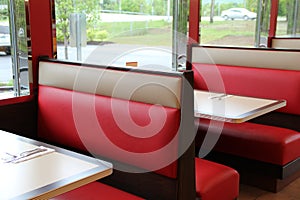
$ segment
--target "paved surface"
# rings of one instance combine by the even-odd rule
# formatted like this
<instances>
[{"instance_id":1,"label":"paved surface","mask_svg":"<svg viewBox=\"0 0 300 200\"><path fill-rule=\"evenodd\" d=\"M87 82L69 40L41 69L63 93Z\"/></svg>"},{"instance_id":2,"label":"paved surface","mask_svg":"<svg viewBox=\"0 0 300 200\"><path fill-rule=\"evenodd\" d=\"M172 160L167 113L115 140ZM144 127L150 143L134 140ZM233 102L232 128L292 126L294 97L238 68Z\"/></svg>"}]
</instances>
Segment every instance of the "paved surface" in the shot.
<instances>
[{"instance_id":1,"label":"paved surface","mask_svg":"<svg viewBox=\"0 0 300 200\"><path fill-rule=\"evenodd\" d=\"M82 59L78 61L86 63L108 66L110 65L119 66L125 66L127 62L138 62L138 67L142 68L153 69L159 69L170 70L172 65L172 53L170 48L164 47L150 47L138 45L129 45L111 44L106 45L90 45L82 48ZM77 61L77 56L77 51L75 47L69 47L68 50L69 60ZM65 59L64 54L64 50L61 45L58 49L58 59Z\"/></svg>"},{"instance_id":2,"label":"paved surface","mask_svg":"<svg viewBox=\"0 0 300 200\"><path fill-rule=\"evenodd\" d=\"M2 51L0 54L0 83L3 82L7 82L11 80L12 80L12 67L11 56L9 55L2 54Z\"/></svg>"}]
</instances>

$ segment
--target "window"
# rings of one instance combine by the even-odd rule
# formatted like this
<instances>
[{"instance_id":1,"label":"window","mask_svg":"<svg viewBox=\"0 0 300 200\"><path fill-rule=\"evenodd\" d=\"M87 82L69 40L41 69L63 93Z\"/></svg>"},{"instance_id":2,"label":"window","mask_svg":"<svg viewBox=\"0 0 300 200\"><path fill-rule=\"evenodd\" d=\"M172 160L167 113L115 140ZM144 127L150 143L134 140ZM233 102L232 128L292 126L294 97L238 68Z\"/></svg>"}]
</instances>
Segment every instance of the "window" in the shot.
<instances>
[{"instance_id":1,"label":"window","mask_svg":"<svg viewBox=\"0 0 300 200\"><path fill-rule=\"evenodd\" d=\"M0 99L13 97L25 95L29 95L29 88L28 65L28 51L27 20L26 16L27 14L24 0L10 1L4 0L0 0L0 13L1 11L0 20Z\"/></svg>"},{"instance_id":2,"label":"window","mask_svg":"<svg viewBox=\"0 0 300 200\"><path fill-rule=\"evenodd\" d=\"M55 0L57 48L57 58L101 65L126 66L136 66L140 68L164 70L174 70L177 66L177 57L186 52L187 12L182 12L176 15L176 19L173 20L173 12L179 12L183 7L187 11L186 0L181 0L180 5L173 8L173 1L169 0L99 0L89 0L85 1L77 0ZM178 31L180 27L184 27L182 31Z\"/></svg>"},{"instance_id":3,"label":"window","mask_svg":"<svg viewBox=\"0 0 300 200\"><path fill-rule=\"evenodd\" d=\"M287 37L296 37L300 38L300 1L298 0L279 0L279 4L277 22L276 36Z\"/></svg>"},{"instance_id":4,"label":"window","mask_svg":"<svg viewBox=\"0 0 300 200\"><path fill-rule=\"evenodd\" d=\"M218 0L201 0L201 12L200 35L200 43L206 45L229 46L254 46L256 40L257 14L258 6L256 0L230 0L226 1Z\"/></svg>"}]
</instances>

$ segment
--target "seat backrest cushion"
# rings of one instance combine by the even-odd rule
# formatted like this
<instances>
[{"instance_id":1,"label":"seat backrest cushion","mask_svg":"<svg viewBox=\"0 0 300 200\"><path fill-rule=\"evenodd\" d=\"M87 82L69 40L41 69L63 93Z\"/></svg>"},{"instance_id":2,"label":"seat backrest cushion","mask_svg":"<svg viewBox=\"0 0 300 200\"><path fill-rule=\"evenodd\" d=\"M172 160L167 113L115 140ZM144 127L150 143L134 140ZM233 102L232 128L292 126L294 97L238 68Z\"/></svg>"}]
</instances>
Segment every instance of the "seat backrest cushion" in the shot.
<instances>
[{"instance_id":1,"label":"seat backrest cushion","mask_svg":"<svg viewBox=\"0 0 300 200\"><path fill-rule=\"evenodd\" d=\"M181 116L181 89L182 81L180 76L157 75L149 73L125 71L77 66L67 64L43 61L39 63L38 120L38 134L41 138L69 147L114 160L132 165L145 170L154 171L160 174L173 178L177 177L178 139L178 134L180 130Z\"/></svg>"}]
</instances>

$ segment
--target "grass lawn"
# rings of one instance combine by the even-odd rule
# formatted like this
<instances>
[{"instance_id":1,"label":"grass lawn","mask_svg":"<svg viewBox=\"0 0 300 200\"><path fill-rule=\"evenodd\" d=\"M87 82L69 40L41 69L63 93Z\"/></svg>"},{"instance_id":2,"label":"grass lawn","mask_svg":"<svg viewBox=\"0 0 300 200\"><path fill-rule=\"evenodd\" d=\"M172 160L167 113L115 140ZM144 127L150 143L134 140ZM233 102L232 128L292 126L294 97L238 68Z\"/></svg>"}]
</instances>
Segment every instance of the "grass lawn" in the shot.
<instances>
[{"instance_id":1,"label":"grass lawn","mask_svg":"<svg viewBox=\"0 0 300 200\"><path fill-rule=\"evenodd\" d=\"M144 35L134 35L122 36L122 34L119 36L117 36L110 38L107 39L115 43L124 44L141 44L149 46L171 46L172 42L172 38L171 29L169 28L163 28L161 29L148 29Z\"/></svg>"},{"instance_id":2,"label":"grass lawn","mask_svg":"<svg viewBox=\"0 0 300 200\"><path fill-rule=\"evenodd\" d=\"M100 28L109 32L109 37L105 40L122 44L140 44L152 46L171 46L172 42L172 34L171 25L163 21L151 21L146 23L144 22L130 22L108 23L102 23ZM210 23L205 21L201 23L200 32L201 30L201 43L206 44L218 44L223 45L224 43L228 45L254 46L255 31L256 21L250 21L236 20L234 21L215 21L214 23ZM243 37L245 39L243 42Z\"/></svg>"},{"instance_id":3,"label":"grass lawn","mask_svg":"<svg viewBox=\"0 0 300 200\"><path fill-rule=\"evenodd\" d=\"M162 20L157 21L146 21L124 22L101 22L96 30L105 31L109 34L108 35L104 42L110 42L122 44L137 44L151 46L172 46L172 24ZM256 26L256 20L250 20L246 21L242 20L229 20L227 21L214 21L212 24L208 21L202 21L200 25L200 36L201 44L216 45L250 46L254 46L255 42ZM286 30L286 22L279 22L277 33L283 35ZM103 41L98 39L97 41Z\"/></svg>"},{"instance_id":4,"label":"grass lawn","mask_svg":"<svg viewBox=\"0 0 300 200\"><path fill-rule=\"evenodd\" d=\"M142 44L152 46L170 46L172 41L171 26L173 25L162 20L159 21L153 21L143 22L145 21L137 22L125 22L105 23L101 23L101 30L105 30L109 33L109 37L105 40L111 42L123 44Z\"/></svg>"},{"instance_id":5,"label":"grass lawn","mask_svg":"<svg viewBox=\"0 0 300 200\"><path fill-rule=\"evenodd\" d=\"M217 21L211 24L208 22L202 22L200 28L202 39L203 41L207 42L221 39L221 38L232 35L237 36L237 35L244 36L251 36L255 35L255 30L256 22L254 21L244 21L238 20L240 21L235 20L237 21Z\"/></svg>"}]
</instances>

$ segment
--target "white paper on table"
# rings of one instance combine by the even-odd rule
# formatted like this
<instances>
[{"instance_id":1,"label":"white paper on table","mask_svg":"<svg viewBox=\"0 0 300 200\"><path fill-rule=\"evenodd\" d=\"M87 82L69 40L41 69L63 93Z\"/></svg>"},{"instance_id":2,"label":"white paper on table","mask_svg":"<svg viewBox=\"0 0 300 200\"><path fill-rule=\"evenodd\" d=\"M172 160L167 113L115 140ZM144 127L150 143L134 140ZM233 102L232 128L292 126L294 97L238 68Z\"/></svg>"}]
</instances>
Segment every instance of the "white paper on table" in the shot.
<instances>
[{"instance_id":1,"label":"white paper on table","mask_svg":"<svg viewBox=\"0 0 300 200\"><path fill-rule=\"evenodd\" d=\"M28 149L30 150L23 151L17 154L15 154L7 152L2 152L0 157L4 164L5 163L14 163L14 164L22 162L28 160L44 155L48 154L55 151L54 149L42 146L40 146L33 149ZM41 151L33 153L33 154L26 156L27 155L22 156L22 153L27 153L31 151L37 150L41 150ZM15 157L15 158L12 157L16 156Z\"/></svg>"}]
</instances>

